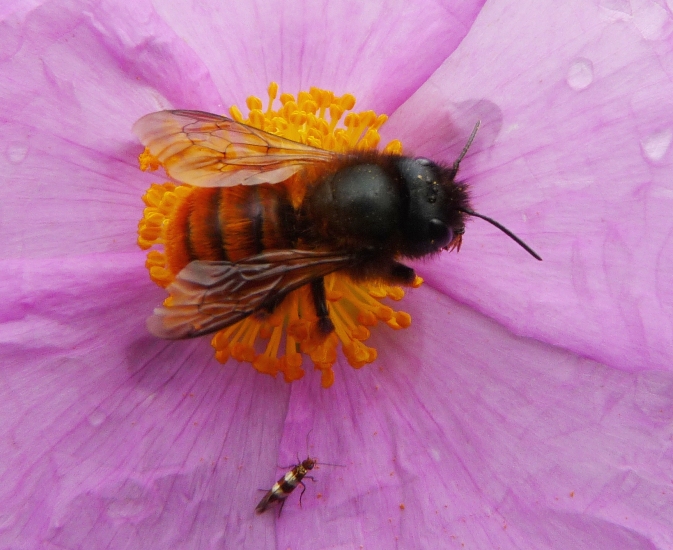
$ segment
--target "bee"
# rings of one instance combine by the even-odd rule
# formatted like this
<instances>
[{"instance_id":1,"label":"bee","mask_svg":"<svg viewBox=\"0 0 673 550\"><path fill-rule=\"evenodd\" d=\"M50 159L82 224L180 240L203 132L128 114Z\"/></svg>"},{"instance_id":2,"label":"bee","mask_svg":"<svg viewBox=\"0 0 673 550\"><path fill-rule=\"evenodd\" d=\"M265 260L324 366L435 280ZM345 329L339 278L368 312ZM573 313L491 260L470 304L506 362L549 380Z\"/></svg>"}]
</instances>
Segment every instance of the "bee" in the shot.
<instances>
[{"instance_id":1,"label":"bee","mask_svg":"<svg viewBox=\"0 0 673 550\"><path fill-rule=\"evenodd\" d=\"M166 255L178 264L177 276L168 288L172 299L156 309L147 326L154 335L170 339L191 338L218 331L256 313L272 312L291 291L309 284L321 335L327 335L334 330L327 303L323 277L338 270L357 281L375 280L391 284L409 285L417 278L413 269L400 262L401 258L418 259L445 250L460 249L467 216L478 217L500 229L537 259L541 259L530 247L499 223L471 209L466 184L456 181L459 166L477 132L478 122L458 159L449 167L429 160L372 151L332 152L282 138L222 116L199 111L173 110L147 114L133 126L140 140L173 179L197 187L181 206L166 237ZM292 476L303 476L311 462L303 461Z\"/></svg>"},{"instance_id":2,"label":"bee","mask_svg":"<svg viewBox=\"0 0 673 550\"><path fill-rule=\"evenodd\" d=\"M308 471L312 470L318 462L314 459L308 457L294 466L279 479L260 501L255 509L256 513L260 514L267 510L268 507L275 502L280 502L279 515L280 515L286 499L295 489L298 485L302 485L303 489L300 495L300 507L301 505L301 500L306 489L306 487L302 481L305 477L313 481L317 481L312 477L307 475Z\"/></svg>"}]
</instances>

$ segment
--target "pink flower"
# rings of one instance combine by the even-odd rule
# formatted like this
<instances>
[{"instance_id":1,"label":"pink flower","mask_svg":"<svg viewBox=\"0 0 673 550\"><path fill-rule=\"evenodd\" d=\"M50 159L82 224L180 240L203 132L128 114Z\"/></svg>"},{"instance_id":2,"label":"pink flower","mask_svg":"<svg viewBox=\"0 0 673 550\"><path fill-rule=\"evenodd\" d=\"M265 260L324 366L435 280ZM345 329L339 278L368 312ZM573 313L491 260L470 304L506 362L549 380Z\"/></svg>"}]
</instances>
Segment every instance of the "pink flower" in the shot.
<instances>
[{"instance_id":1,"label":"pink flower","mask_svg":"<svg viewBox=\"0 0 673 550\"><path fill-rule=\"evenodd\" d=\"M3 278L0 335L2 345L0 543L19 548L560 548L666 548L673 545L673 406L672 175L673 105L671 11L656 2L474 2L304 3L158 3L17 1L0 9L0 153ZM166 343L147 334L143 321L165 294L149 281L135 233L142 206L140 196L155 177L138 172L133 122L148 112L175 107L221 112L264 90L272 79L288 92L315 86L356 94L358 107L391 114L383 139L400 138L408 151L451 163L478 117L483 125L461 169L477 210L500 221L525 239L545 260L537 263L496 229L477 219L469 223L461 251L416 266L427 282L403 301L414 322L406 331L373 330L378 361L356 372L339 359L334 387L322 390L313 371L291 386L235 364L218 365L206 340ZM310 456L345 467L322 466L313 471L301 507L293 493L281 514L254 515L256 502L289 465L306 456L307 435Z\"/></svg>"}]
</instances>

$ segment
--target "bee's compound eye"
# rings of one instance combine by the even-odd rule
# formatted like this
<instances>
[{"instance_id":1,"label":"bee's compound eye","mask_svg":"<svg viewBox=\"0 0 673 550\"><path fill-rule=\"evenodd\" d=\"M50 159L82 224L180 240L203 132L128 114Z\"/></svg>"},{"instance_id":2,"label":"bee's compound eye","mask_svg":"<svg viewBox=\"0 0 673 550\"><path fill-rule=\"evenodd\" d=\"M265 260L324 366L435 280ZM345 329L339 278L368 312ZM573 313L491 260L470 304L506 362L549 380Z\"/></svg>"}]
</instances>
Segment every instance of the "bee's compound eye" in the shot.
<instances>
[{"instance_id":1,"label":"bee's compound eye","mask_svg":"<svg viewBox=\"0 0 673 550\"><path fill-rule=\"evenodd\" d=\"M433 243L437 248L441 248L449 243L453 238L453 232L445 223L438 219L434 218L429 221L428 234Z\"/></svg>"}]
</instances>

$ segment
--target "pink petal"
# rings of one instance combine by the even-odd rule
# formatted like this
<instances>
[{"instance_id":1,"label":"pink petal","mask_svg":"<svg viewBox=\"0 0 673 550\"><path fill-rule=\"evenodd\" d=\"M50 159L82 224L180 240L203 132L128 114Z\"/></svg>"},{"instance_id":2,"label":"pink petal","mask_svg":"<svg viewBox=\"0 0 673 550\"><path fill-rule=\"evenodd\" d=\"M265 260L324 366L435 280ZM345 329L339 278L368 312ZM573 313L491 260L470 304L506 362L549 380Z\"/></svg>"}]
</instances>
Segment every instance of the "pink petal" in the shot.
<instances>
[{"instance_id":1,"label":"pink petal","mask_svg":"<svg viewBox=\"0 0 673 550\"><path fill-rule=\"evenodd\" d=\"M413 143L413 136L428 138L424 129L405 127L412 113L426 112L420 123L430 121L427 104L438 105L438 128L416 153L441 155L448 163L455 159L477 118L485 122L460 172L472 189L475 210L499 220L530 244L545 260L539 264L504 235L480 220L470 222L460 255L447 254L420 269L431 285L488 314L513 330L622 369L671 369L673 295L667 283L673 274L673 254L670 182L673 174L673 92L671 55L673 22L669 12L660 12L660 30L643 34L640 11L628 14L586 3L565 4L562 11L535 3L523 11L510 11L506 2L489 3L460 47L433 76L393 117L386 131Z\"/></svg>"},{"instance_id":2,"label":"pink petal","mask_svg":"<svg viewBox=\"0 0 673 550\"><path fill-rule=\"evenodd\" d=\"M314 86L330 89L339 94L357 91L358 106L389 113L413 93L458 45L469 29L483 4L483 0L462 0L455 2L424 0L411 5L403 0L388 0L376 3L354 0L335 2L309 2L299 3L276 0L237 4L206 0L194 5L190 2L163 3L157 6L160 14L207 63L214 81L227 103L245 104L246 97L252 93L263 96L270 81L278 81L282 90L293 93Z\"/></svg>"},{"instance_id":3,"label":"pink petal","mask_svg":"<svg viewBox=\"0 0 673 550\"><path fill-rule=\"evenodd\" d=\"M0 222L4 238L0 246L1 255L18 257L136 250L134 233L143 204L139 199L143 192L156 177L142 177L138 170L137 156L142 150L131 130L132 123L147 112L170 106L169 101L192 107L219 101L215 88L209 84L205 67L175 34L155 15L147 4L137 2L126 10L116 6L85 11L49 3L25 16L25 20L10 19L3 24L16 38L0 42L2 66L0 118L0 168L5 178L5 198L0 205ZM151 89L159 86L166 99L159 98Z\"/></svg>"},{"instance_id":4,"label":"pink petal","mask_svg":"<svg viewBox=\"0 0 673 550\"><path fill-rule=\"evenodd\" d=\"M169 102L182 103L181 94L205 74L188 50L142 4L122 13L106 6L81 15L49 4L28 15L25 26L14 25L16 40L5 42L6 98L2 112L7 200L3 203L3 228L7 237L3 254L23 259L7 266L10 274L4 281L3 353L15 368L5 371L6 464L1 509L5 542L37 547L45 541L61 547L179 547L234 540L262 548L269 526L252 518L258 495L254 487L268 487L268 472L273 471L286 386L245 369L217 366L205 341L171 344L154 340L145 333L143 319L163 294L147 281L141 253L109 256L101 252L136 250L134 232L141 206L139 196L152 178L137 173L135 158L140 149L129 132L133 121L144 112L170 105L148 97L147 89L159 88ZM193 94L194 108L215 103L207 84L199 83ZM56 260L27 262L25 258L51 256ZM128 102L129 89L135 89L136 102ZM260 418L260 410L269 410L270 419ZM150 49L149 61L137 52ZM277 389L267 397L264 387Z\"/></svg>"},{"instance_id":5,"label":"pink petal","mask_svg":"<svg viewBox=\"0 0 673 550\"><path fill-rule=\"evenodd\" d=\"M4 322L0 327L0 354L3 364L0 415L3 420L0 444L3 483L0 492L1 541L5 546L40 547L46 541L60 548L188 548L238 539L244 547L266 548L269 526L251 519L259 495L255 489L266 485L267 472L274 467L277 443L286 406L286 384L257 374L249 368L218 365L206 341L168 343L147 335L139 312L149 310L162 292L151 289L136 254L89 257L68 261L11 262L1 290Z\"/></svg>"},{"instance_id":6,"label":"pink petal","mask_svg":"<svg viewBox=\"0 0 673 550\"><path fill-rule=\"evenodd\" d=\"M0 207L6 274L1 287L0 353L3 357L0 519L3 546L76 548L347 547L654 548L671 546L671 396L667 277L670 88L668 12L656 3L621 14L612 6L487 4L472 28L478 2L447 9L437 5L342 8L341 19L297 15L291 5L219 15L218 6L160 7L142 1L130 7L106 1L67 6L46 2L32 13L25 2L4 9L0 32L0 160L5 192ZM453 162L478 116L484 124L460 172L472 185L475 207L512 227L546 258L540 265L486 223L472 222L462 251L421 268L429 284L403 303L415 318L410 331L374 331L379 361L356 372L342 364L332 390L320 391L314 371L290 388L241 366L216 364L207 341L165 343L146 335L143 319L165 294L149 283L134 241L142 191L157 177L137 173L138 146L129 128L145 112L175 106L221 111L278 78L283 89L317 85L355 92L362 104L391 112L459 45L458 49L391 121L390 130L414 151ZM297 490L281 515L253 516L255 503L288 466L306 453L338 466L320 466L299 507ZM453 295L516 330L547 343L521 339L444 294Z\"/></svg>"},{"instance_id":7,"label":"pink petal","mask_svg":"<svg viewBox=\"0 0 673 550\"><path fill-rule=\"evenodd\" d=\"M673 418L673 376L669 373L624 373L535 341L514 336L493 321L429 288L420 288L406 302L414 320L413 329L392 333L384 328L373 333L372 342L380 350L377 364L355 371L342 364L333 388L325 393L310 378L293 385L281 457L292 461L295 451L304 454L306 432L310 429L311 451L320 461L345 464L346 468L324 466L315 471L316 483L308 482L301 509L295 496L290 498L278 523L280 547L320 547L327 541L335 547L494 548L602 548L606 549L665 548L673 542L671 422Z\"/></svg>"}]
</instances>

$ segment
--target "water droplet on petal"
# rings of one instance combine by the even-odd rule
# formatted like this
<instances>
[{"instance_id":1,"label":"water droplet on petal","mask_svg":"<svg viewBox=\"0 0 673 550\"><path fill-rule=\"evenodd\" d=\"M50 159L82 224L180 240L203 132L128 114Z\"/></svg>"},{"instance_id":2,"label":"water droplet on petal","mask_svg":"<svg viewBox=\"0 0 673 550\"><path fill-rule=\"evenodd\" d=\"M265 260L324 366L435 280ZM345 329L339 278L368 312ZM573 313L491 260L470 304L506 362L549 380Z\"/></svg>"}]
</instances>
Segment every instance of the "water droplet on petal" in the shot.
<instances>
[{"instance_id":1,"label":"water droplet on petal","mask_svg":"<svg viewBox=\"0 0 673 550\"><path fill-rule=\"evenodd\" d=\"M569 68L567 75L567 81L570 87L574 90L582 90L589 86L593 80L593 65L591 61L585 58L581 58L574 61Z\"/></svg>"},{"instance_id":2,"label":"water droplet on petal","mask_svg":"<svg viewBox=\"0 0 673 550\"><path fill-rule=\"evenodd\" d=\"M115 522L119 522L136 523L145 518L152 517L163 508L164 504L158 501L155 494L149 487L145 487L137 483L129 481L117 489L115 493L116 498L108 503L105 511L108 518ZM172 482L168 478L167 483Z\"/></svg>"},{"instance_id":3,"label":"water droplet on petal","mask_svg":"<svg viewBox=\"0 0 673 550\"><path fill-rule=\"evenodd\" d=\"M661 160L668 150L672 140L673 140L673 130L669 129L665 129L651 134L641 140L641 145L643 152L647 159L656 162Z\"/></svg>"},{"instance_id":4,"label":"water droplet on petal","mask_svg":"<svg viewBox=\"0 0 673 550\"><path fill-rule=\"evenodd\" d=\"M105 421L106 415L101 411L97 409L88 416L88 420L91 426L96 427L100 425Z\"/></svg>"},{"instance_id":5,"label":"water droplet on petal","mask_svg":"<svg viewBox=\"0 0 673 550\"><path fill-rule=\"evenodd\" d=\"M503 129L502 134L503 136L515 131L519 130L520 126L519 123L512 123Z\"/></svg>"},{"instance_id":6,"label":"water droplet on petal","mask_svg":"<svg viewBox=\"0 0 673 550\"><path fill-rule=\"evenodd\" d=\"M6 157L10 163L14 164L18 164L22 162L25 158L28 152L29 148L26 143L18 142L10 142L7 146L5 151Z\"/></svg>"}]
</instances>

